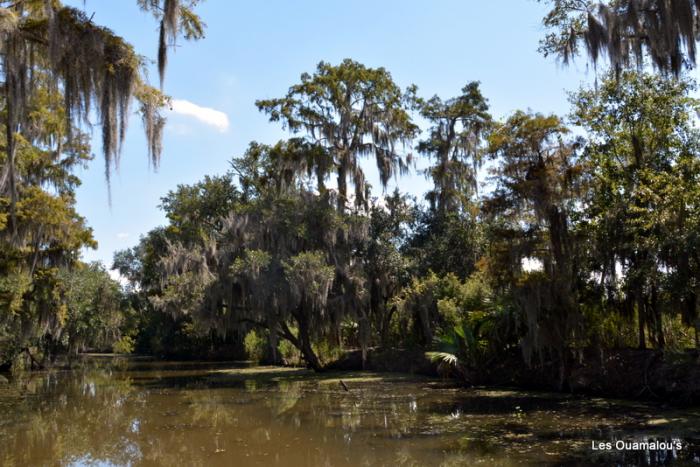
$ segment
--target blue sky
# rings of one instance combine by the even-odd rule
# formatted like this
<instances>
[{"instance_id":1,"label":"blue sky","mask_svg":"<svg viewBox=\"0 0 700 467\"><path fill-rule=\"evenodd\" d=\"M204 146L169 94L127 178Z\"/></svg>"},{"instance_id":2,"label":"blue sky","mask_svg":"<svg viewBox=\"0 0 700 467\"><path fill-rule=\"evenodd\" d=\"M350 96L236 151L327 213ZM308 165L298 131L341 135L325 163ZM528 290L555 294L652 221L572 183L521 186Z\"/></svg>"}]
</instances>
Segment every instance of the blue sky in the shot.
<instances>
[{"instance_id":1,"label":"blue sky","mask_svg":"<svg viewBox=\"0 0 700 467\"><path fill-rule=\"evenodd\" d=\"M538 40L545 34L540 22L547 8L534 0L452 0L416 1L381 0L344 2L324 0L263 0L253 1L205 0L198 10L207 25L206 39L193 43L182 42L170 55L164 90L177 102L165 132L163 157L159 171L149 170L144 136L137 117L132 118L118 173L112 176L112 204L110 208L98 142L94 149L97 157L80 175L84 183L78 191L78 209L93 229L100 248L84 252L84 260L101 260L110 266L114 251L135 245L141 235L166 221L158 207L161 197L179 184L192 184L207 174L225 173L231 158L242 153L250 141L273 143L286 136L278 124L271 123L253 106L256 99L282 96L303 72L312 72L319 60L336 63L348 57L372 67L384 66L402 87L416 83L422 96L453 97L468 81L481 80L483 93L489 100L494 117L503 118L518 108L565 115L568 111L567 93L593 78L584 60L567 68L537 54ZM156 57L158 29L155 20L139 11L134 0L73 0L64 2L86 10L96 21L128 39L140 54ZM402 190L419 196L430 186L423 176L414 174L398 181ZM376 171L368 161L365 167L373 186L378 186ZM155 68L151 73L152 82L158 81Z\"/></svg>"}]
</instances>

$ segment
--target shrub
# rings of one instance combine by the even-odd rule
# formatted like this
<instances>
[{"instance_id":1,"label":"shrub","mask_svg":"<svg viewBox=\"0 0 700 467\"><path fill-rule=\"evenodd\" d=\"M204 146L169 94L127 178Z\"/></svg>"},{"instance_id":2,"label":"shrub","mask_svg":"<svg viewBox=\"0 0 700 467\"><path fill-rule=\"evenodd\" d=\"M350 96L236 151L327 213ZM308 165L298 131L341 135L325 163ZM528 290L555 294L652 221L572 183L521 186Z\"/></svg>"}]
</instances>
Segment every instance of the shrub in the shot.
<instances>
[{"instance_id":1,"label":"shrub","mask_svg":"<svg viewBox=\"0 0 700 467\"><path fill-rule=\"evenodd\" d=\"M246 336L244 340L244 346L246 354L249 360L259 363L265 359L268 339L265 333L252 329Z\"/></svg>"},{"instance_id":2,"label":"shrub","mask_svg":"<svg viewBox=\"0 0 700 467\"><path fill-rule=\"evenodd\" d=\"M127 335L128 336L123 336L117 341L112 345L112 352L120 354L129 354L133 352L135 347L135 342L132 337Z\"/></svg>"}]
</instances>

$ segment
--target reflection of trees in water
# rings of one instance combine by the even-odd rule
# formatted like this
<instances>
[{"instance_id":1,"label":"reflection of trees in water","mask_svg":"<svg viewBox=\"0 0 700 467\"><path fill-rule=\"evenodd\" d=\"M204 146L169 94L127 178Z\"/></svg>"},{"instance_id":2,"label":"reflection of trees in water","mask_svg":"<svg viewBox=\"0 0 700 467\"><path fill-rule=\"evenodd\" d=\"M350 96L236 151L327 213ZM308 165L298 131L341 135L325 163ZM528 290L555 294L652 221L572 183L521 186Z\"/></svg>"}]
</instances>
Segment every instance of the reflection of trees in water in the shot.
<instances>
[{"instance_id":1,"label":"reflection of trees in water","mask_svg":"<svg viewBox=\"0 0 700 467\"><path fill-rule=\"evenodd\" d=\"M139 457L138 445L134 441L130 428L134 420L138 419L137 414L125 407L124 403L129 394L130 382L126 379L120 380L110 379L107 372L91 372L90 374L74 373L69 378L60 373L36 375L14 381L6 390L13 406L11 414L12 422L0 425L0 437L3 441L3 446L0 450L0 464L5 466L24 465L45 465L49 460L55 463L66 463L82 458L94 460L108 460L122 464L134 463Z\"/></svg>"},{"instance_id":2,"label":"reflection of trees in water","mask_svg":"<svg viewBox=\"0 0 700 467\"><path fill-rule=\"evenodd\" d=\"M192 384L183 389L145 386L111 369L89 369L83 371L36 374L15 381L0 394L0 400L10 400L12 419L0 427L3 445L0 451L0 465L6 466L58 464L105 461L116 464L209 465L217 453L222 456L241 455L240 451L280 457L280 463L285 463L284 448L288 445L292 458L316 464L344 464L343 458L371 463L376 457L372 452L349 452L359 443L366 441L366 433L358 440L355 435L367 429L403 433L412 422L404 413L409 401L389 403L368 393L342 394L323 385L301 381L247 382L244 391L230 388L210 388L204 383Z\"/></svg>"},{"instance_id":3,"label":"reflection of trees in water","mask_svg":"<svg viewBox=\"0 0 700 467\"><path fill-rule=\"evenodd\" d=\"M182 394L188 406L189 420L191 420L192 424L216 430L233 424L235 420L235 412L234 407L225 400L221 394L221 390L199 389L195 390L187 390Z\"/></svg>"},{"instance_id":4,"label":"reflection of trees in water","mask_svg":"<svg viewBox=\"0 0 700 467\"><path fill-rule=\"evenodd\" d=\"M390 465L409 466L426 464L463 465L494 458L504 460L509 456L527 461L543 454L543 450L558 451L559 459L588 452L576 445L583 439L580 424L595 427L603 423L617 424L621 433L632 433L631 420L617 414L614 420L607 419L608 408L586 407L579 401L572 408L561 404L568 403L524 395L498 395L475 392L461 400L453 392L425 391L419 384L381 381L350 382L351 391L343 391L336 380L274 376L265 378L252 376L245 382L213 378L213 373L184 378L181 373L153 372L122 373L109 368L33 375L0 387L0 413L11 415L0 419L0 465L15 466L107 462L122 465L229 465L233 463L275 465ZM524 410L512 411L517 404Z\"/></svg>"},{"instance_id":5,"label":"reflection of trees in water","mask_svg":"<svg viewBox=\"0 0 700 467\"><path fill-rule=\"evenodd\" d=\"M302 416L304 424L311 424L320 429L337 428L340 436L346 441L355 433L360 431L370 436L379 436L385 438L399 438L408 434L420 424L420 414L417 410L417 400L415 395L410 394L402 394L390 393L377 384L365 384L365 389L356 389L348 393L322 386L318 388L306 388L315 392L312 400L305 409L295 412L293 416Z\"/></svg>"},{"instance_id":6,"label":"reflection of trees in water","mask_svg":"<svg viewBox=\"0 0 700 467\"><path fill-rule=\"evenodd\" d=\"M216 442L216 431L231 423L232 413L210 390L185 391L183 400L189 404L174 405L170 394L151 394L135 385L129 378L115 378L109 370L80 373L33 375L29 378L15 381L0 396L11 398L12 418L10 423L0 424L0 437L3 441L0 451L0 466L30 466L79 462L92 463L101 461L119 465L127 465L156 463L160 465L207 465L206 460L188 437L188 429L198 424L206 431L213 431L211 439L213 447ZM192 420L188 424L181 420Z\"/></svg>"},{"instance_id":7,"label":"reflection of trees in water","mask_svg":"<svg viewBox=\"0 0 700 467\"><path fill-rule=\"evenodd\" d=\"M273 412L275 416L279 416L295 408L297 404L303 395L304 385L302 382L296 381L285 381L283 380L278 382L277 387L274 393L275 397L266 398L266 404Z\"/></svg>"},{"instance_id":8,"label":"reflection of trees in water","mask_svg":"<svg viewBox=\"0 0 700 467\"><path fill-rule=\"evenodd\" d=\"M392 465L425 465L426 454L432 446L422 452L416 453L427 446L415 449L409 443L398 441L418 434L425 418L417 409L417 397L413 393L399 394L392 392L392 385L362 384L362 389L355 389L349 393L334 387L337 383L318 385L312 382L293 381L281 383L278 391L273 392L267 402L278 420L286 427L294 427L300 435L314 434L316 446L324 452L336 452L337 460L352 459L353 465L372 465L388 462Z\"/></svg>"}]
</instances>

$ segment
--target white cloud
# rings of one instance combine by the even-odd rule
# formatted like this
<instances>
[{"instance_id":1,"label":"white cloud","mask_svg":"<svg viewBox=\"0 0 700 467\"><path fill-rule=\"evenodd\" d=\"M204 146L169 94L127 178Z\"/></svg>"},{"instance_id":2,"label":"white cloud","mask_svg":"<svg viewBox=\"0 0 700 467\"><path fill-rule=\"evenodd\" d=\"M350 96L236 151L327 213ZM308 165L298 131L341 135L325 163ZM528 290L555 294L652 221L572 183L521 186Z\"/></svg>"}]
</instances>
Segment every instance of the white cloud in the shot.
<instances>
[{"instance_id":1,"label":"white cloud","mask_svg":"<svg viewBox=\"0 0 700 467\"><path fill-rule=\"evenodd\" d=\"M214 109L200 106L186 100L177 99L173 99L171 105L171 109L174 113L186 116L192 117L207 125L214 127L221 132L225 132L229 127L229 118L225 113Z\"/></svg>"},{"instance_id":2,"label":"white cloud","mask_svg":"<svg viewBox=\"0 0 700 467\"><path fill-rule=\"evenodd\" d=\"M117 233L116 236L118 239L123 240L129 238L130 234L127 232L119 232L121 233Z\"/></svg>"}]
</instances>

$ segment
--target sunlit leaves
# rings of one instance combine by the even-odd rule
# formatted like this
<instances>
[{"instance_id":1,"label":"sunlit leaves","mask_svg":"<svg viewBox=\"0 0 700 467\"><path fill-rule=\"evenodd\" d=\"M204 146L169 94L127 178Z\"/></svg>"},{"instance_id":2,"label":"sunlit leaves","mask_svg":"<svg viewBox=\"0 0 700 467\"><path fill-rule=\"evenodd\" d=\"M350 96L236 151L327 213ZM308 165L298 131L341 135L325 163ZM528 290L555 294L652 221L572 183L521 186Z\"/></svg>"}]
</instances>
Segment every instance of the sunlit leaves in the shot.
<instances>
[{"instance_id":1,"label":"sunlit leaves","mask_svg":"<svg viewBox=\"0 0 700 467\"><path fill-rule=\"evenodd\" d=\"M460 96L443 101L437 95L426 101L420 100L419 105L422 116L430 122L429 137L419 142L417 148L419 152L435 160L435 164L425 170L425 174L433 179L434 189L425 195L435 210L443 217L447 212L462 211L468 204L471 195L477 192L477 170L482 162L484 137L491 124L487 101L482 95L477 82L472 82L464 87Z\"/></svg>"},{"instance_id":2,"label":"sunlit leaves","mask_svg":"<svg viewBox=\"0 0 700 467\"><path fill-rule=\"evenodd\" d=\"M698 213L695 197L698 191L700 136L696 124L698 101L689 96L695 85L685 80L668 80L647 74L626 72L617 77L609 76L596 91L582 91L573 96L574 107L573 120L589 133L589 142L583 154L592 178L584 203L582 228L591 241L590 260L609 304L628 318L637 316L640 330L639 345L645 346L644 330L648 329L657 346L663 346L662 312L682 313L689 324L697 318L697 282L695 278L698 273L697 241Z\"/></svg>"},{"instance_id":3,"label":"sunlit leaves","mask_svg":"<svg viewBox=\"0 0 700 467\"><path fill-rule=\"evenodd\" d=\"M334 162L325 166L327 170L336 172L339 196L338 203L339 210L344 210L349 200L347 186L348 179L355 187L355 206L363 206L366 202L368 188L360 161L363 157L373 157L376 162L382 185L386 186L391 177L403 174L408 170L409 158L403 154L402 149L418 131L407 111L407 102L412 94L404 94L384 68L368 68L357 62L347 59L337 66L321 62L313 76L307 73L301 74L301 83L292 86L283 98L256 101L258 108L269 115L271 121L281 121L292 133L305 132L308 139L326 149Z\"/></svg>"}]
</instances>

